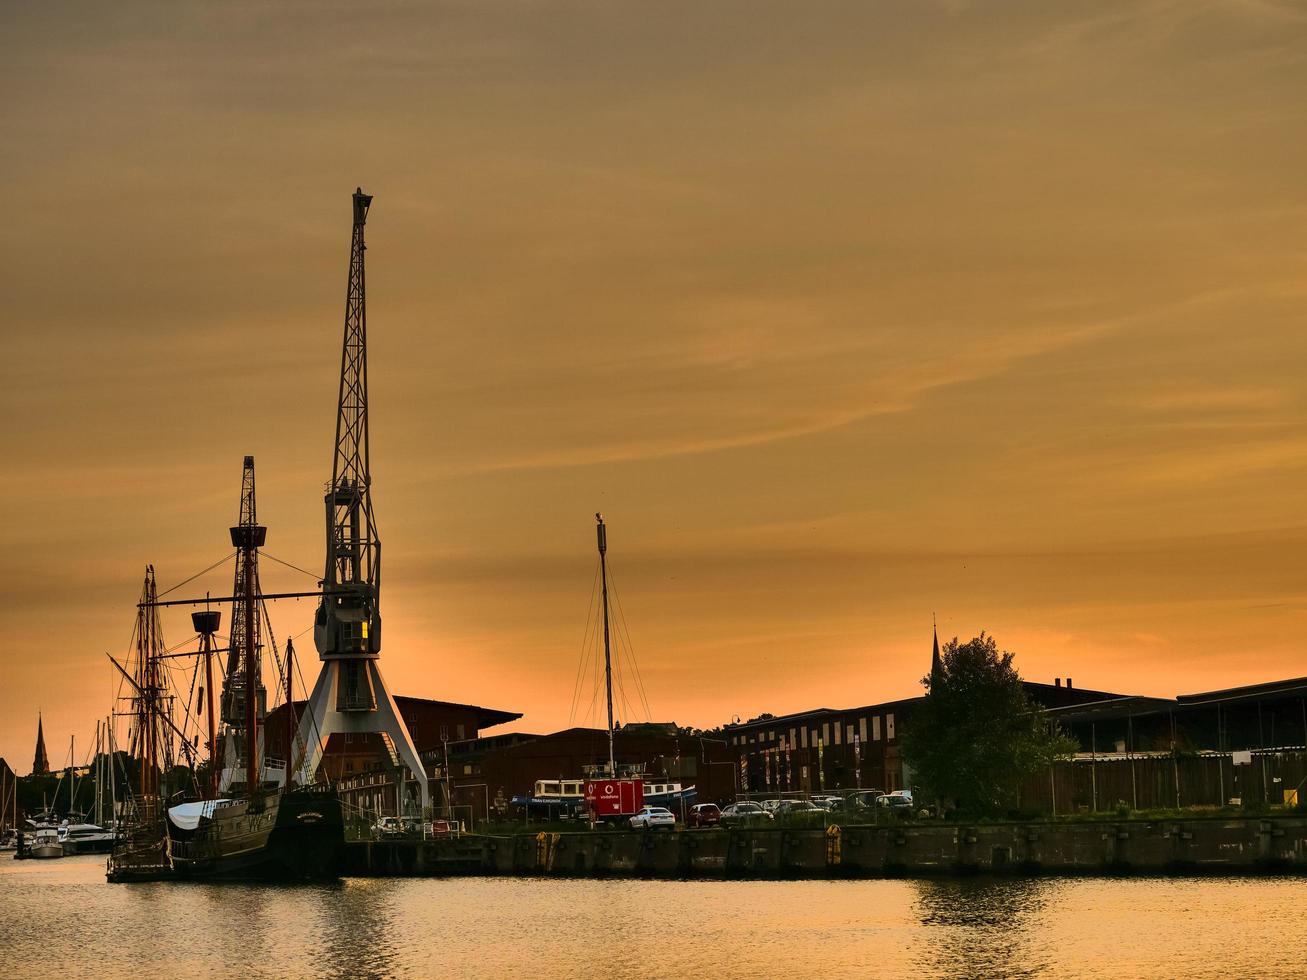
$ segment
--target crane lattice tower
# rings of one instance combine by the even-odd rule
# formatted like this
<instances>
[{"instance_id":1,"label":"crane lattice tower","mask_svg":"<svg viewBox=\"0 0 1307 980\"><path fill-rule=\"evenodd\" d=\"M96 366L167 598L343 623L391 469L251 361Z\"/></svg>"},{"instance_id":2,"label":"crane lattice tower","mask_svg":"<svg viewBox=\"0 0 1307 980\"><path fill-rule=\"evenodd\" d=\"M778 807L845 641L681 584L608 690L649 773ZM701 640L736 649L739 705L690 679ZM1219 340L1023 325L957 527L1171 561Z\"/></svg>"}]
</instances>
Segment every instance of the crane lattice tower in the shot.
<instances>
[{"instance_id":1,"label":"crane lattice tower","mask_svg":"<svg viewBox=\"0 0 1307 980\"><path fill-rule=\"evenodd\" d=\"M314 636L322 667L297 733L295 777L300 783L312 782L331 734L378 734L396 772L406 766L416 781L421 807L430 805L425 771L405 723L377 667L382 643L379 601L381 548L372 507L369 467L364 228L372 197L357 189L353 196L353 221L332 478L325 495L326 551L323 595L315 616Z\"/></svg>"}]
</instances>

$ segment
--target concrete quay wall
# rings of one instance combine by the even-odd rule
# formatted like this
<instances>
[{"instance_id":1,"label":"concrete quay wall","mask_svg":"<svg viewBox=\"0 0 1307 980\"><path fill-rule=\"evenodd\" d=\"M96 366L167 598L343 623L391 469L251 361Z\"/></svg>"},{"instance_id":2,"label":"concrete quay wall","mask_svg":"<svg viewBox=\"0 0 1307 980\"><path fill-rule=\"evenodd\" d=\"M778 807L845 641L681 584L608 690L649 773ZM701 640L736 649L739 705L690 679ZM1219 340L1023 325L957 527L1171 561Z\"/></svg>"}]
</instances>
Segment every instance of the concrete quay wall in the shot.
<instances>
[{"instance_id":1,"label":"concrete quay wall","mask_svg":"<svg viewBox=\"0 0 1307 980\"><path fill-rule=\"evenodd\" d=\"M549 832L503 836L467 836L454 840L355 842L345 846L340 873L352 876L520 875L705 878L870 877L947 875L979 872L1017 874L1151 874L1184 873L1250 874L1273 871L1307 873L1307 816L1265 818L1023 823L968 825L853 825L827 829L723 829L670 832Z\"/></svg>"}]
</instances>

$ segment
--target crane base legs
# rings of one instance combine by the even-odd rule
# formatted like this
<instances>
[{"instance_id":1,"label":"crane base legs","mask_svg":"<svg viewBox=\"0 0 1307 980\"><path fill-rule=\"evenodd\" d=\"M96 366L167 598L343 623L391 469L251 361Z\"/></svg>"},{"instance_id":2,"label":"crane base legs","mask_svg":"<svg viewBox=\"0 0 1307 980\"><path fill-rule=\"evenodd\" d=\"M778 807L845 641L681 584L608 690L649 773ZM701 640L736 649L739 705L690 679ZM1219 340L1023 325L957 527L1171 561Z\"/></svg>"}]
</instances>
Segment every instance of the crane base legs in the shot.
<instances>
[{"instance_id":1,"label":"crane base legs","mask_svg":"<svg viewBox=\"0 0 1307 980\"><path fill-rule=\"evenodd\" d=\"M330 736L334 734L381 734L387 737L390 749L398 762L407 767L416 783L421 807L425 811L431 802L425 770L403 719L383 680L375 659L333 659L323 661L319 676L299 724L294 752L296 782L302 786L313 782Z\"/></svg>"}]
</instances>

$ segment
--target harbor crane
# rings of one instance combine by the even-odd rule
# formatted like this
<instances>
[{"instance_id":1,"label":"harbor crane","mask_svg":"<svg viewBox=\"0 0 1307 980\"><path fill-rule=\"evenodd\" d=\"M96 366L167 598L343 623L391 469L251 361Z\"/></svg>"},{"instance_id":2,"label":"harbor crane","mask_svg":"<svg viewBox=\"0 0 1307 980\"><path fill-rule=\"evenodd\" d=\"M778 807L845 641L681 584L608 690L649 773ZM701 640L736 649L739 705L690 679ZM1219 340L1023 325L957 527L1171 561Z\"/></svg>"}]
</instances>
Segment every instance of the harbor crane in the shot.
<instances>
[{"instance_id":1,"label":"harbor crane","mask_svg":"<svg viewBox=\"0 0 1307 980\"><path fill-rule=\"evenodd\" d=\"M377 665L381 650L380 584L381 548L372 505L369 451L364 229L372 198L359 188L353 195L353 218L332 477L325 494L326 554L321 599L315 615L314 636L322 667L300 723L296 744L295 779L302 784L312 783L331 734L373 734L379 736L397 773L406 766L416 783L420 804L425 811L430 799L425 770L408 730ZM402 780L397 779L397 791L403 800Z\"/></svg>"}]
</instances>

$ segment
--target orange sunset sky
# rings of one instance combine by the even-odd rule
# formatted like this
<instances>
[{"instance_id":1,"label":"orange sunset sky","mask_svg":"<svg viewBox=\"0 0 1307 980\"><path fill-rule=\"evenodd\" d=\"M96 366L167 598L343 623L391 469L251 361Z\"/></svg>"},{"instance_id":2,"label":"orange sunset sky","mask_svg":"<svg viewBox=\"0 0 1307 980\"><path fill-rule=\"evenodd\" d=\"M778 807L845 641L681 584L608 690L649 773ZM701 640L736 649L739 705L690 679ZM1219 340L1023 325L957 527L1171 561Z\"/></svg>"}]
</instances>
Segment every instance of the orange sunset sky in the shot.
<instances>
[{"instance_id":1,"label":"orange sunset sky","mask_svg":"<svg viewBox=\"0 0 1307 980\"><path fill-rule=\"evenodd\" d=\"M710 726L740 715L859 704L918 694L936 612L942 637L992 631L1028 678L1158 696L1307 674L1307 399L1307 11L1275 0L1093 2L737 2L121 3L6 4L0 16L3 356L3 478L9 513L0 634L0 753L27 773L39 708L56 765L74 732L83 746L116 690L104 652L125 652L145 563L166 588L228 553L243 454L255 454L269 553L315 570L322 566L322 485L329 479L352 189L376 194L368 226L372 471L385 559L383 669L394 691L525 712L523 731L567 725L594 569L593 512L605 512L615 575L655 719ZM310 625L308 601L274 607L279 638ZM311 588L304 576L265 562L265 590ZM190 634L184 612L164 620L170 643ZM195 587L229 588L228 569Z\"/></svg>"}]
</instances>

